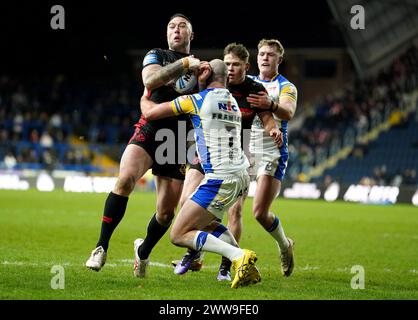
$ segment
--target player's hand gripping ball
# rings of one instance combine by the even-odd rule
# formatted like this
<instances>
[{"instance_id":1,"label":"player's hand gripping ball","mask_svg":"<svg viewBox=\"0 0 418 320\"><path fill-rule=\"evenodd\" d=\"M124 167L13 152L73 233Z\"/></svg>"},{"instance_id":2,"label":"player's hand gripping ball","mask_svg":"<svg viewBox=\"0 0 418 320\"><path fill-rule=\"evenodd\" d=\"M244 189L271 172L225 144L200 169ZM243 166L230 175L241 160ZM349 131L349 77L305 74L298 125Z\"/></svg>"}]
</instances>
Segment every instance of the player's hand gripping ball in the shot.
<instances>
[{"instance_id":1,"label":"player's hand gripping ball","mask_svg":"<svg viewBox=\"0 0 418 320\"><path fill-rule=\"evenodd\" d=\"M190 93L196 85L197 83L197 78L195 74L192 70L188 70L187 73L181 76L177 79L175 83L174 88L178 93L183 94Z\"/></svg>"}]
</instances>

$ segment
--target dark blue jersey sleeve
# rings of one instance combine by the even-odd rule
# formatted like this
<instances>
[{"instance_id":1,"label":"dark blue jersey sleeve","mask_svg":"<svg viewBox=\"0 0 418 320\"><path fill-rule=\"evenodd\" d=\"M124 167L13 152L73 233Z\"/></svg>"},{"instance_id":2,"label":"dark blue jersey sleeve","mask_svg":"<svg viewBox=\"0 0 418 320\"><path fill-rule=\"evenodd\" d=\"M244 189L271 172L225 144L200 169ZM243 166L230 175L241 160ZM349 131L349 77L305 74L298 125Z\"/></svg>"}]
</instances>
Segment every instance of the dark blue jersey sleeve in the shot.
<instances>
[{"instance_id":1,"label":"dark blue jersey sleeve","mask_svg":"<svg viewBox=\"0 0 418 320\"><path fill-rule=\"evenodd\" d=\"M146 54L143 60L142 66L143 68L149 65L153 64L157 64L163 66L163 57L161 53L158 49L152 49Z\"/></svg>"}]
</instances>

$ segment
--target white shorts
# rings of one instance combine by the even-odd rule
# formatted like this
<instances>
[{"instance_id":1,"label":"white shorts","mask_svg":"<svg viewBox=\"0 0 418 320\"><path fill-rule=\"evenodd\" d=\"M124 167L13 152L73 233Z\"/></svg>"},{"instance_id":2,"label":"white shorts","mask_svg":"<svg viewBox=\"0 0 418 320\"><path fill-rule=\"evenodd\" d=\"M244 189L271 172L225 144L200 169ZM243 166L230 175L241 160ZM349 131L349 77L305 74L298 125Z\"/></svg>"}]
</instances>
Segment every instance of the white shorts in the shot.
<instances>
[{"instance_id":1,"label":"white shorts","mask_svg":"<svg viewBox=\"0 0 418 320\"><path fill-rule=\"evenodd\" d=\"M208 174L207 173L195 192L191 195L191 199L205 209L221 220L223 216L223 213L229 209L236 201L237 199L248 191L250 179L246 170L236 173L230 176L221 177Z\"/></svg>"},{"instance_id":2,"label":"white shorts","mask_svg":"<svg viewBox=\"0 0 418 320\"><path fill-rule=\"evenodd\" d=\"M252 155L250 162L251 165L249 171L252 178L256 180L263 175L272 176L281 181L283 180L286 170L288 162L288 156L287 148L281 148L280 153L275 150L272 152L267 151L262 154Z\"/></svg>"}]
</instances>

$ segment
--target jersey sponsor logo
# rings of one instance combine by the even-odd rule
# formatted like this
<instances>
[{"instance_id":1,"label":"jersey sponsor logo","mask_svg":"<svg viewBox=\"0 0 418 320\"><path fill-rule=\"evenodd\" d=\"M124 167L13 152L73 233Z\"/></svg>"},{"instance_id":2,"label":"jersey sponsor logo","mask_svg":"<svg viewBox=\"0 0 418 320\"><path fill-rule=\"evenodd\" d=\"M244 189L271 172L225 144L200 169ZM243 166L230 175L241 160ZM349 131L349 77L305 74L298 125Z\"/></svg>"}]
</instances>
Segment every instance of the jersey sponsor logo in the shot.
<instances>
[{"instance_id":1,"label":"jersey sponsor logo","mask_svg":"<svg viewBox=\"0 0 418 320\"><path fill-rule=\"evenodd\" d=\"M144 66L151 64L159 64L158 57L156 54L149 54L144 58L143 63Z\"/></svg>"},{"instance_id":2,"label":"jersey sponsor logo","mask_svg":"<svg viewBox=\"0 0 418 320\"><path fill-rule=\"evenodd\" d=\"M236 112L238 111L238 107L232 104L230 103L232 102L227 102L229 103L218 103L218 106L219 110L226 111L232 112L230 111Z\"/></svg>"},{"instance_id":3,"label":"jersey sponsor logo","mask_svg":"<svg viewBox=\"0 0 418 320\"><path fill-rule=\"evenodd\" d=\"M225 114L213 113L212 115L212 119L215 120L220 120L232 122L241 123L242 118L240 116Z\"/></svg>"}]
</instances>

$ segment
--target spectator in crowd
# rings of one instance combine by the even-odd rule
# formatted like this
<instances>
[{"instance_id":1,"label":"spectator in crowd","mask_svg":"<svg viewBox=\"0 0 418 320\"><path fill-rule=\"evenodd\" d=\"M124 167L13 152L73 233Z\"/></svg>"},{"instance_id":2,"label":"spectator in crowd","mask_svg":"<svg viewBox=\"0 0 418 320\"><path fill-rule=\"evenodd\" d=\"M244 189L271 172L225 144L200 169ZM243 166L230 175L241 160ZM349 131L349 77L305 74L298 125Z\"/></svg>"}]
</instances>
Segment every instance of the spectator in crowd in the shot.
<instances>
[{"instance_id":1,"label":"spectator in crowd","mask_svg":"<svg viewBox=\"0 0 418 320\"><path fill-rule=\"evenodd\" d=\"M41 146L44 148L48 149L52 148L54 143L53 139L49 133L48 129L47 131L46 129L42 134L39 141Z\"/></svg>"},{"instance_id":2,"label":"spectator in crowd","mask_svg":"<svg viewBox=\"0 0 418 320\"><path fill-rule=\"evenodd\" d=\"M365 176L361 178L359 182L360 185L368 186L372 186L376 185L376 181L371 177Z\"/></svg>"},{"instance_id":3,"label":"spectator in crowd","mask_svg":"<svg viewBox=\"0 0 418 320\"><path fill-rule=\"evenodd\" d=\"M391 181L391 186L400 187L402 185L403 181L403 177L399 169L398 169L395 174Z\"/></svg>"},{"instance_id":4,"label":"spectator in crowd","mask_svg":"<svg viewBox=\"0 0 418 320\"><path fill-rule=\"evenodd\" d=\"M332 176L330 175L325 175L323 183L325 189L326 188L327 188L334 182Z\"/></svg>"},{"instance_id":5,"label":"spectator in crowd","mask_svg":"<svg viewBox=\"0 0 418 320\"><path fill-rule=\"evenodd\" d=\"M3 161L6 168L7 169L12 169L16 166L17 162L17 161L14 155L11 151L9 151L4 158L4 160Z\"/></svg>"},{"instance_id":6,"label":"spectator in crowd","mask_svg":"<svg viewBox=\"0 0 418 320\"><path fill-rule=\"evenodd\" d=\"M404 171L403 178L403 185L409 186L416 185L417 185L416 169L407 169Z\"/></svg>"}]
</instances>

